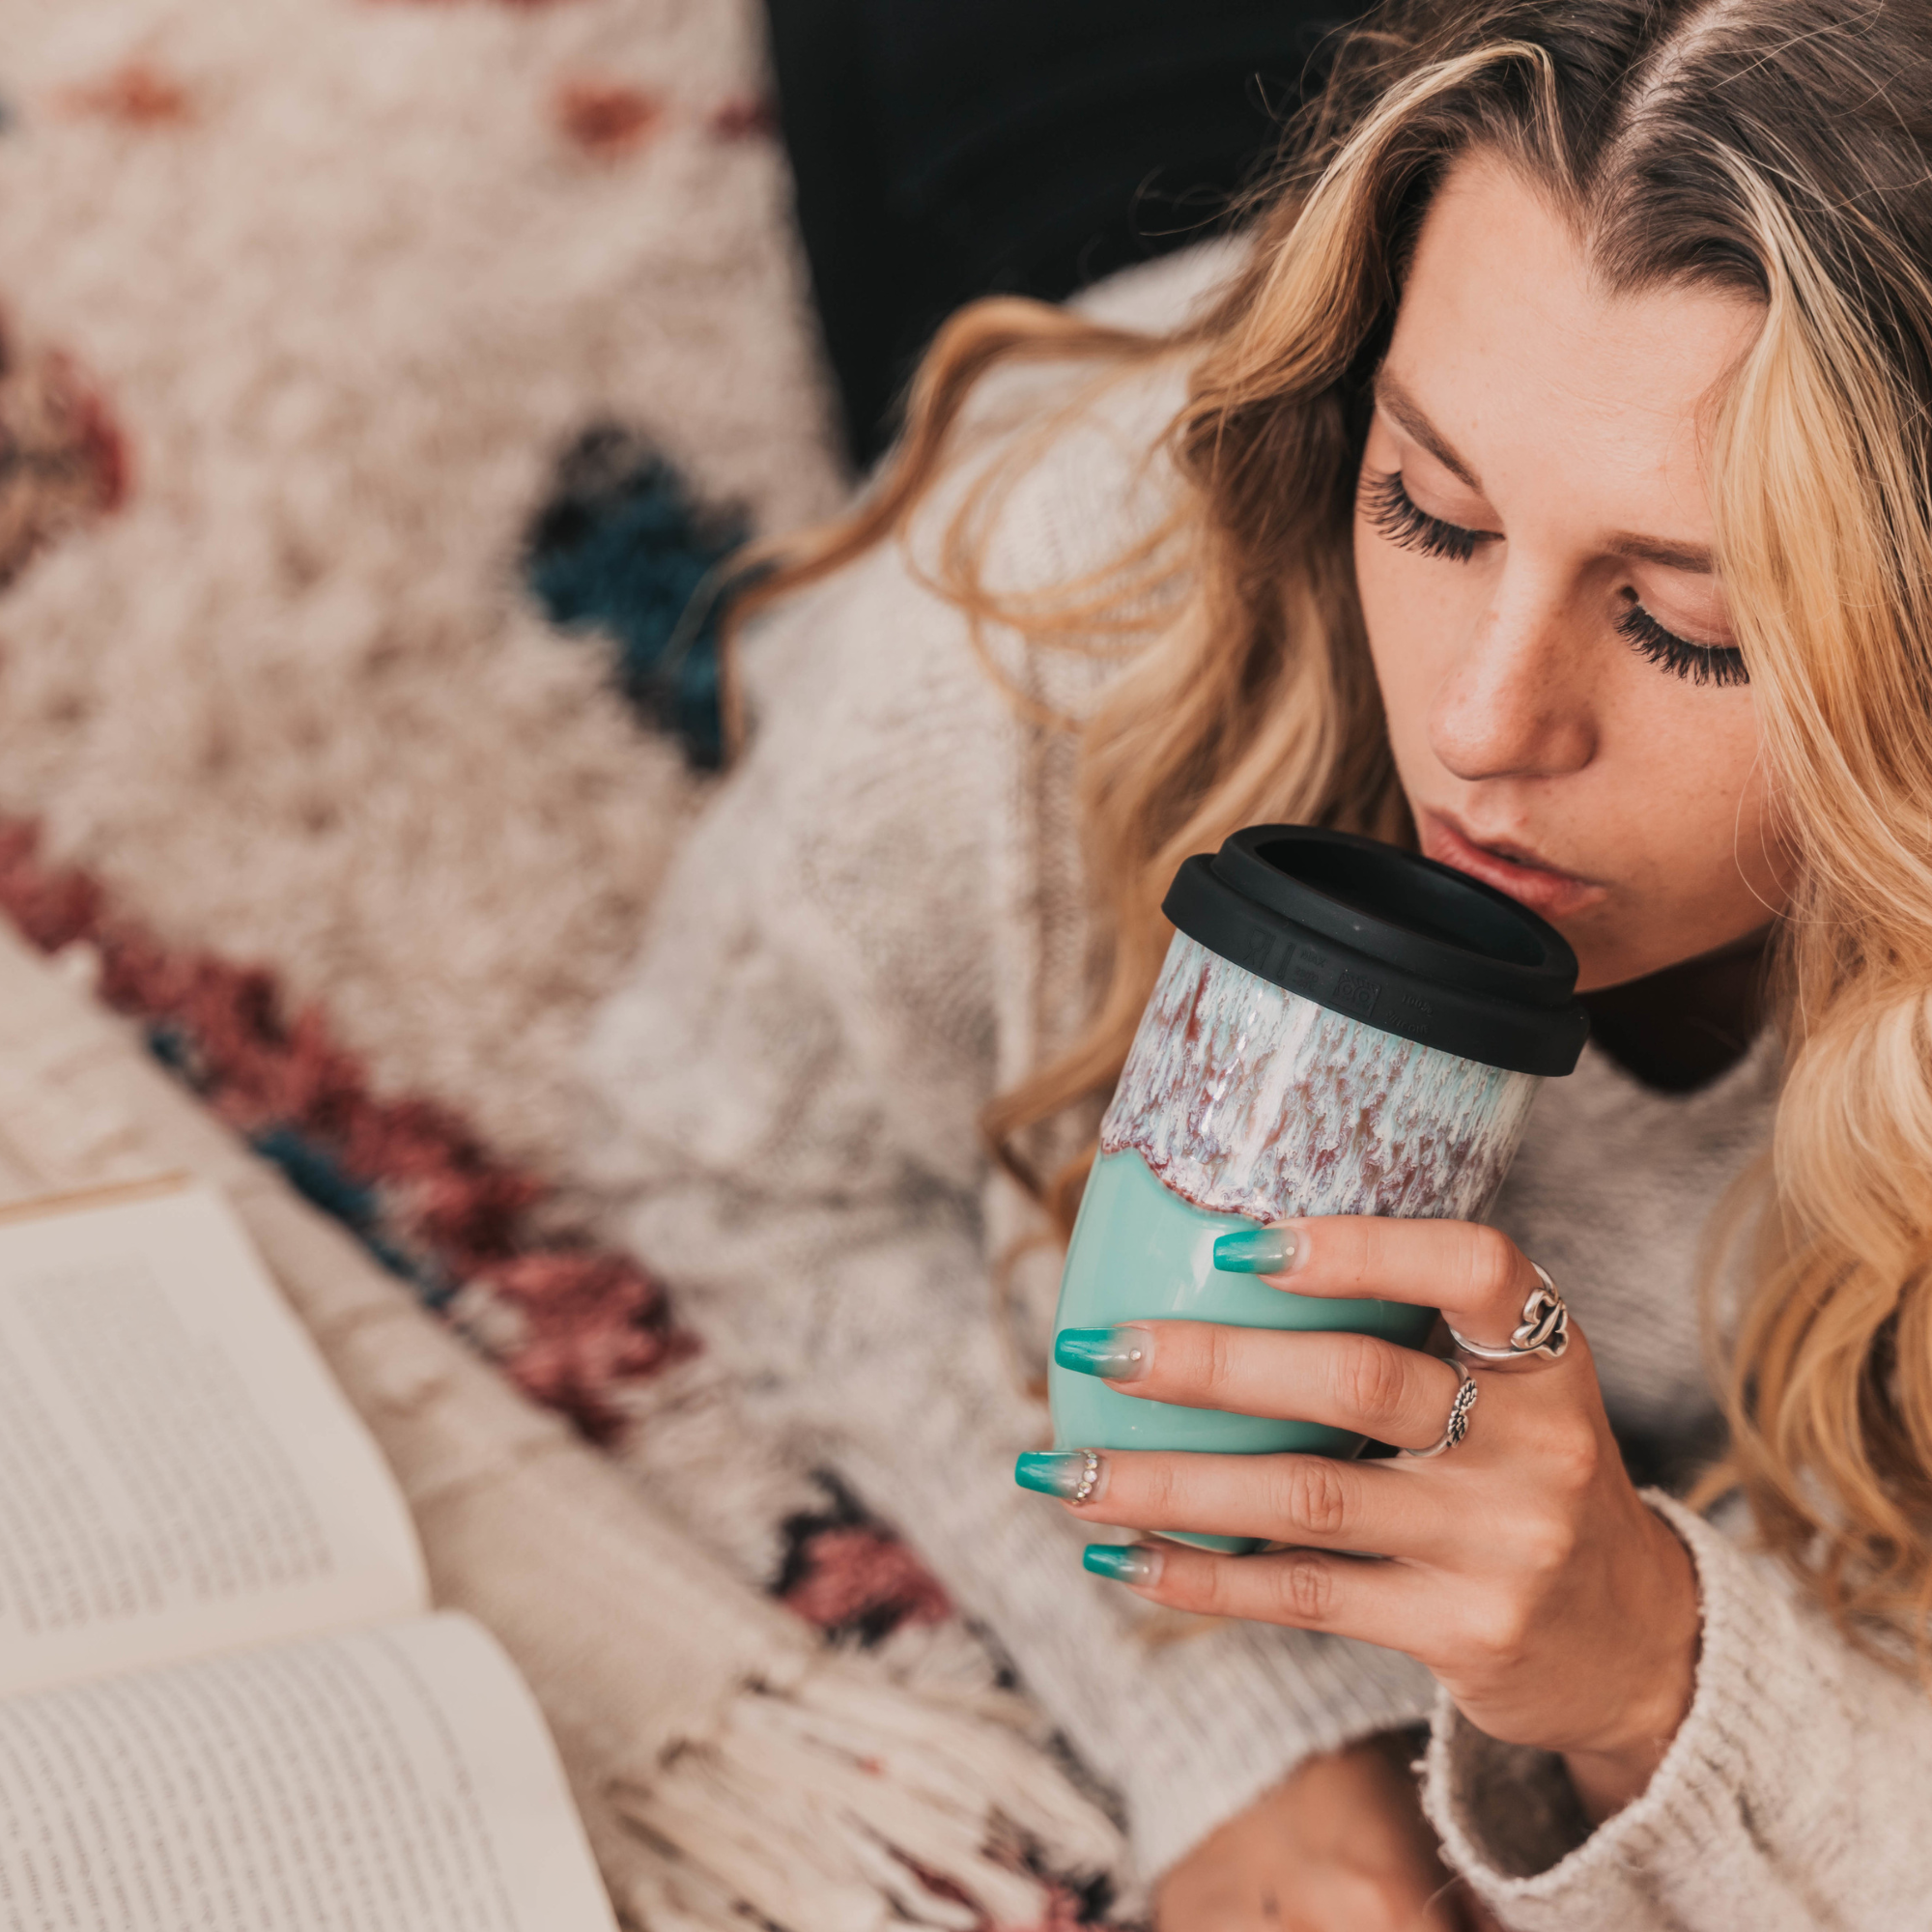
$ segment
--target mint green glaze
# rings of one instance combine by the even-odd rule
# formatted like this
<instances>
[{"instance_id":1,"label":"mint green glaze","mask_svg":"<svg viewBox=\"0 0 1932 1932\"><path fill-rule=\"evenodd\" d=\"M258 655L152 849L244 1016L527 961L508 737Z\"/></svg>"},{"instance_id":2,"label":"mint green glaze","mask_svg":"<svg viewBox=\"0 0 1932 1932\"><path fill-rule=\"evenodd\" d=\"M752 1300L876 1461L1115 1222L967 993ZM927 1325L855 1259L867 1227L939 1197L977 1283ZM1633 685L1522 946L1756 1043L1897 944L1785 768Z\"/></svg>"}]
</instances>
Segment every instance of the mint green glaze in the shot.
<instances>
[{"instance_id":1,"label":"mint green glaze","mask_svg":"<svg viewBox=\"0 0 1932 1932\"><path fill-rule=\"evenodd\" d=\"M1136 1151L1124 1151L1099 1157L1086 1188L1061 1288L1056 1327L1099 1328L1137 1319L1201 1320L1234 1326L1367 1332L1407 1347L1421 1347L1435 1321L1435 1310L1385 1301L1319 1299L1284 1293L1255 1276L1217 1271L1212 1249L1219 1235L1255 1225L1241 1217L1200 1209L1162 1187ZM1350 1458L1360 1452L1366 1437L1314 1423L1254 1418L1140 1399L1117 1392L1099 1379L1050 1364L1048 1381L1057 1448L1163 1449L1252 1454L1298 1451ZM1251 1539L1187 1535L1180 1540L1243 1554L1261 1546Z\"/></svg>"}]
</instances>

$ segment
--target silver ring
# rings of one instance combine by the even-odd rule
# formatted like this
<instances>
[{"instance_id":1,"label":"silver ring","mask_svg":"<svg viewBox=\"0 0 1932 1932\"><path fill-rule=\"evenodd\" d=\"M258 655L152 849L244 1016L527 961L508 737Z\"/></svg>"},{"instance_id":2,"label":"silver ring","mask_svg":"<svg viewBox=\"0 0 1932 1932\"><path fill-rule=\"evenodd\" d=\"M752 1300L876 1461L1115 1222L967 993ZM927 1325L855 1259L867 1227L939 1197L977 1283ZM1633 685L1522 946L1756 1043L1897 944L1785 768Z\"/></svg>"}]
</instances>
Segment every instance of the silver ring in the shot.
<instances>
[{"instance_id":1,"label":"silver ring","mask_svg":"<svg viewBox=\"0 0 1932 1932\"><path fill-rule=\"evenodd\" d=\"M1480 1393L1478 1385L1465 1366L1452 1357L1446 1362L1459 1376L1459 1383L1441 1437L1430 1447L1421 1450L1402 1449L1400 1455L1414 1460L1429 1460L1460 1445L1467 1435L1470 1412Z\"/></svg>"},{"instance_id":2,"label":"silver ring","mask_svg":"<svg viewBox=\"0 0 1932 1932\"><path fill-rule=\"evenodd\" d=\"M1559 1359L1570 1345L1569 1311L1548 1274L1537 1264L1530 1263L1541 1286L1532 1291L1522 1306L1522 1321L1503 1347L1472 1342L1451 1326L1449 1331L1459 1352L1478 1365L1521 1364L1534 1357Z\"/></svg>"}]
</instances>

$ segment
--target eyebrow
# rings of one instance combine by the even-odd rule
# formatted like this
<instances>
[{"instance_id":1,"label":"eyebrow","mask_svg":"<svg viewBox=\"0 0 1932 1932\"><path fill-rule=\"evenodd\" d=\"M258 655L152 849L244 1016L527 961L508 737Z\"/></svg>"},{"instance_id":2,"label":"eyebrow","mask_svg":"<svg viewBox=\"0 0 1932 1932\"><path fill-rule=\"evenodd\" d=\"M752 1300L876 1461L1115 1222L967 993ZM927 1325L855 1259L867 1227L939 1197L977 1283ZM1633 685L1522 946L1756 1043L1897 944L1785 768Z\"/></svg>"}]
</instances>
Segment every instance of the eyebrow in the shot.
<instances>
[{"instance_id":1,"label":"eyebrow","mask_svg":"<svg viewBox=\"0 0 1932 1932\"><path fill-rule=\"evenodd\" d=\"M1656 538L1630 533L1616 533L1606 547L1611 554L1656 564L1662 567L1694 574L1713 575L1716 569L1714 554L1708 547L1678 544Z\"/></svg>"},{"instance_id":2,"label":"eyebrow","mask_svg":"<svg viewBox=\"0 0 1932 1932\"><path fill-rule=\"evenodd\" d=\"M1377 373L1373 388L1375 403L1462 483L1482 495L1484 489L1471 467L1460 456L1396 378L1383 369ZM1631 532L1617 532L1605 547L1609 554L1692 574L1713 575L1716 568L1713 553L1708 547L1683 544Z\"/></svg>"},{"instance_id":3,"label":"eyebrow","mask_svg":"<svg viewBox=\"0 0 1932 1932\"><path fill-rule=\"evenodd\" d=\"M1377 404L1460 481L1481 494L1483 489L1475 473L1435 428L1417 403L1385 368L1377 373L1374 383L1374 397Z\"/></svg>"}]
</instances>

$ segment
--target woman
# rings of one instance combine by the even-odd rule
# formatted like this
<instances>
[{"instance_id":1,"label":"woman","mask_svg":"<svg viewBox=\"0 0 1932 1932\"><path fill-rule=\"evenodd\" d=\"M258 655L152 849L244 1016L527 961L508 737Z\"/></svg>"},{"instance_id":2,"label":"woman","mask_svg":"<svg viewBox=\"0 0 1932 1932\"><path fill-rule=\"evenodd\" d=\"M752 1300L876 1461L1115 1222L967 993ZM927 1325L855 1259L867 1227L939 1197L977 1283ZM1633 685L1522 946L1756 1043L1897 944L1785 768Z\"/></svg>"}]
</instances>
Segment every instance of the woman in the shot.
<instances>
[{"instance_id":1,"label":"woman","mask_svg":"<svg viewBox=\"0 0 1932 1932\"><path fill-rule=\"evenodd\" d=\"M751 654L758 735L668 888L651 952L597 1038L637 1238L779 1418L906 1527L1094 1768L1120 1786L1163 1927L1438 1925L1705 1928L1919 1924L1932 1882L1932 1710L1922 1673L1932 1582L1932 14L1889 0L1524 0L1396 8L1354 43L1234 277L1203 314L1162 333L1004 304L966 313L933 349L895 465L848 523L792 550ZM1260 1236L1250 1263L1308 1293L1418 1300L1476 1341L1506 1337L1542 1263L1586 1338L1557 1361L1482 1377L1466 1442L1434 1461L1110 1456L1087 1502L1029 1517L1005 1476L1043 1425L1006 1371L1004 1337L1038 1364L1053 1266L1016 1258L1025 1179L1064 1232L1095 1122L1166 945L1157 902L1180 857L1268 819L1317 820L1413 842L1535 906L1576 946L1601 1042L1543 1095L1492 1227L1325 1221ZM1163 1325L1133 1393L1341 1423L1406 1449L1441 1435L1458 1377L1444 1362L1379 1345ZM1073 1575L1072 1535L1179 1520L1295 1546L1247 1560L1151 1544L1099 1561L1132 1590ZM1729 1427L1719 1528L1628 1471L1682 1488ZM1423 1820L1396 1740L1434 1710ZM990 1174L969 1125L986 1101L1001 1166ZM1031 1460L1033 1485L1070 1494L1053 1461Z\"/></svg>"}]
</instances>

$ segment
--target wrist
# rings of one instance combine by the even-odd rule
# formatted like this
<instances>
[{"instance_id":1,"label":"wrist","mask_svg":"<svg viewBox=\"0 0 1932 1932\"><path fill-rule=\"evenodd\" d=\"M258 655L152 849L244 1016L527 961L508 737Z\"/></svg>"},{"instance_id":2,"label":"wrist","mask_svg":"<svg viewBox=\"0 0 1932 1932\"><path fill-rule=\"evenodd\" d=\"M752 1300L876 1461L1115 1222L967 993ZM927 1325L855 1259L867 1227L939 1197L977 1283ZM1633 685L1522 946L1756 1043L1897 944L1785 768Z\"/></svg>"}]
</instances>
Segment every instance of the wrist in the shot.
<instances>
[{"instance_id":1,"label":"wrist","mask_svg":"<svg viewBox=\"0 0 1932 1932\"><path fill-rule=\"evenodd\" d=\"M1644 1566L1654 1584L1643 1605L1632 1607L1631 1627L1645 1634L1641 1651L1619 1675L1625 1687L1613 1723L1588 1747L1564 1751L1564 1765L1590 1824L1598 1826L1642 1794L1669 1748L1691 1705L1701 1633L1701 1613L1694 1564L1688 1549L1663 1519L1646 1509L1659 1558L1655 1566Z\"/></svg>"},{"instance_id":2,"label":"wrist","mask_svg":"<svg viewBox=\"0 0 1932 1932\"><path fill-rule=\"evenodd\" d=\"M1571 1752L1564 1755L1565 1769L1584 1815L1592 1827L1601 1826L1643 1794L1669 1746L1667 1738L1650 1747L1631 1747L1620 1752Z\"/></svg>"}]
</instances>

